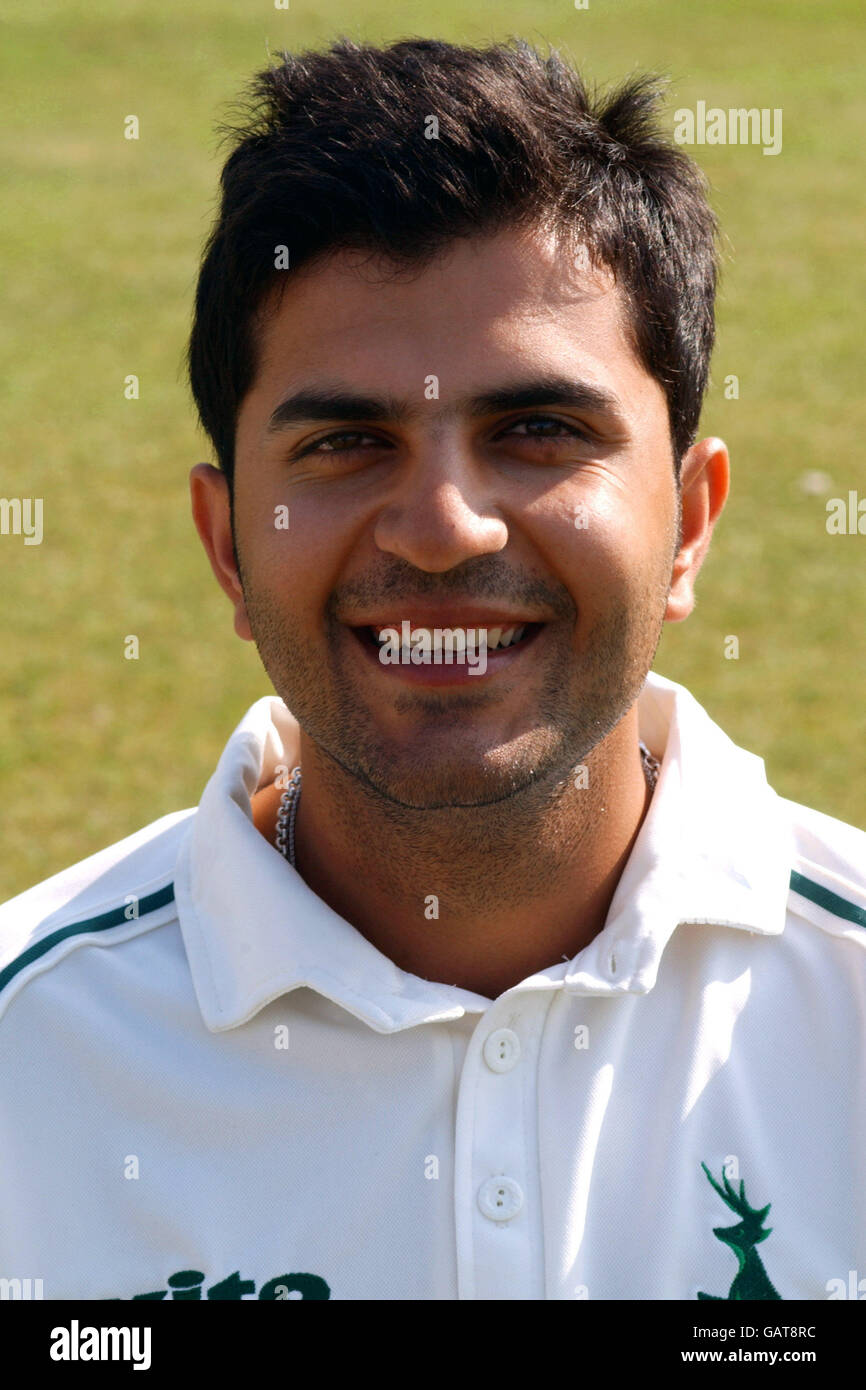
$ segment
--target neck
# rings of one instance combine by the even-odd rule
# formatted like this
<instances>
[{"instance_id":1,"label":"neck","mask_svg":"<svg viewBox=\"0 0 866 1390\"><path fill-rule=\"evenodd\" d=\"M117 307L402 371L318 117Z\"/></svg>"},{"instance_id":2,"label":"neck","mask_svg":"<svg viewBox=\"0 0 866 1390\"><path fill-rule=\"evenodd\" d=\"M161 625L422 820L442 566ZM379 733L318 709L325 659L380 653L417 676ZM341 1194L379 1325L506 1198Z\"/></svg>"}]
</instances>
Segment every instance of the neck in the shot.
<instances>
[{"instance_id":1,"label":"neck","mask_svg":"<svg viewBox=\"0 0 866 1390\"><path fill-rule=\"evenodd\" d=\"M603 929L613 895L649 805L650 796L639 752L636 711L632 709L605 741L585 757L588 785L577 788L570 779L528 790L491 806L418 810L394 805L355 779L301 733L303 784L295 825L296 866L310 888L400 968L426 979L457 985L492 999L531 974L573 956ZM253 798L254 823L273 845L280 792L268 787Z\"/></svg>"}]
</instances>

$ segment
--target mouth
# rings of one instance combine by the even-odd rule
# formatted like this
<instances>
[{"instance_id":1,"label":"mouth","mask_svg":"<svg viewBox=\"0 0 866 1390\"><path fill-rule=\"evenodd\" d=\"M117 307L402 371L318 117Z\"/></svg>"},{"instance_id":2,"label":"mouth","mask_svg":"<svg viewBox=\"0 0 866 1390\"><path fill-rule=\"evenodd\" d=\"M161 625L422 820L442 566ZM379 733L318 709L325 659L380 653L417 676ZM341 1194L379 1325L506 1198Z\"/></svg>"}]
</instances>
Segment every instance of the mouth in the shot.
<instances>
[{"instance_id":1,"label":"mouth","mask_svg":"<svg viewBox=\"0 0 866 1390\"><path fill-rule=\"evenodd\" d=\"M510 667L537 641L548 624L544 622L526 622L507 625L453 625L437 627L418 624L410 627L411 645L405 645L407 631L401 624L353 626L349 629L369 661L387 678L395 678L415 684L433 685L456 684L473 686ZM422 660L412 661L412 647L420 643L426 653Z\"/></svg>"}]
</instances>

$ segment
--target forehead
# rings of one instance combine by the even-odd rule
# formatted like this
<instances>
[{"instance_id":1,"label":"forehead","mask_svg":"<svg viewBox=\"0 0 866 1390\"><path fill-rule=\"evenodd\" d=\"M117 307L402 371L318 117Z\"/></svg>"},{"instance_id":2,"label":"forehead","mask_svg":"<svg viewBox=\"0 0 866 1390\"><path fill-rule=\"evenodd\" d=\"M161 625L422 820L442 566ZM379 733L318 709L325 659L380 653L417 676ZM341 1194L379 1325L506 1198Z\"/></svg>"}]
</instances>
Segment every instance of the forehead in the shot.
<instances>
[{"instance_id":1,"label":"forehead","mask_svg":"<svg viewBox=\"0 0 866 1390\"><path fill-rule=\"evenodd\" d=\"M664 393L637 358L631 335L628 302L609 270L592 266L584 248L568 248L554 233L509 231L457 240L422 266L398 267L358 251L342 251L289 274L281 294L273 293L264 301L256 329L258 368L255 384L244 403L241 416L262 416L290 388L336 379L355 387L400 395L423 394L428 377L435 376L440 400L489 387L520 370L578 375L641 407L666 410Z\"/></svg>"}]
</instances>

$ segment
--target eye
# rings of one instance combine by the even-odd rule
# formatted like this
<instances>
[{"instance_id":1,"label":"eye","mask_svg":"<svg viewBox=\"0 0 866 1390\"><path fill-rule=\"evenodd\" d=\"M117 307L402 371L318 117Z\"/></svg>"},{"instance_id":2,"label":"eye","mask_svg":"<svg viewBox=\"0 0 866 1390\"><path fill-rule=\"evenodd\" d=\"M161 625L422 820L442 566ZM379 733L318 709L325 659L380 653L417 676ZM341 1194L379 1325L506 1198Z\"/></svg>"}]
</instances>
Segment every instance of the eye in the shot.
<instances>
[{"instance_id":1,"label":"eye","mask_svg":"<svg viewBox=\"0 0 866 1390\"><path fill-rule=\"evenodd\" d=\"M302 449L295 457L300 457L310 454L329 454L350 452L362 446L360 441L371 441L376 445L381 445L387 442L364 431L352 430L341 430L327 435L313 442Z\"/></svg>"},{"instance_id":2,"label":"eye","mask_svg":"<svg viewBox=\"0 0 866 1390\"><path fill-rule=\"evenodd\" d=\"M543 441L554 441L558 439L571 437L585 440L589 439L589 434L584 430L557 417L538 414L540 415L525 416L513 422L500 433L496 438L522 431L522 437Z\"/></svg>"}]
</instances>

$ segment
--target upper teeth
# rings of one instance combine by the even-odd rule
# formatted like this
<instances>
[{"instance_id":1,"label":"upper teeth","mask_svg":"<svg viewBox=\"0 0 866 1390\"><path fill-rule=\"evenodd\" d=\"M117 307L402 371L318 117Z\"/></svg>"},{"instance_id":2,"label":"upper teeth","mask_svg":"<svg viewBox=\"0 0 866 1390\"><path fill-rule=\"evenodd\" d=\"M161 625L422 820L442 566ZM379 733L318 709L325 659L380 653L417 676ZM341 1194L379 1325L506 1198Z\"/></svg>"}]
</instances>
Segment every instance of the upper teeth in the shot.
<instances>
[{"instance_id":1,"label":"upper teeth","mask_svg":"<svg viewBox=\"0 0 866 1390\"><path fill-rule=\"evenodd\" d=\"M480 645L482 633L486 634L486 646L488 650L499 647L503 648L520 640L524 634L526 625L521 626L481 628L455 628L451 629L416 627L412 627L413 638L426 632L433 651L442 648L442 631L451 630L456 633L462 631L465 639L468 633L474 632L476 645ZM387 628L377 628L375 633L377 640L382 641L382 634ZM423 640L418 636L417 640Z\"/></svg>"}]
</instances>

